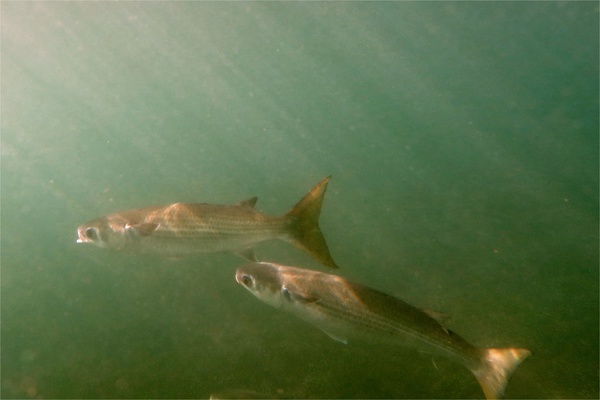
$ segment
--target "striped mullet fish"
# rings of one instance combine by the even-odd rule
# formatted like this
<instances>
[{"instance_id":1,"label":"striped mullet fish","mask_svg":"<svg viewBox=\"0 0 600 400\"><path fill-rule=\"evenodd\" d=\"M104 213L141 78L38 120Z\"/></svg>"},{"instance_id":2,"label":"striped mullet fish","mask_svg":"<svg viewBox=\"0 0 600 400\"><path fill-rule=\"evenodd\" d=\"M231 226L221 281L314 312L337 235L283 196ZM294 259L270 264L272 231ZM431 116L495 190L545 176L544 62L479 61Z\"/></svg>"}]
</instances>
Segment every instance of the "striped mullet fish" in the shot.
<instances>
[{"instance_id":1,"label":"striped mullet fish","mask_svg":"<svg viewBox=\"0 0 600 400\"><path fill-rule=\"evenodd\" d=\"M258 298L272 306L289 312L319 328L334 339L345 343L354 339L391 343L402 346L415 348L423 352L445 356L469 368L480 383L486 398L493 399L502 397L510 376L522 361L532 354L529 350L521 348L477 348L447 328L441 323L439 314L418 309L399 299L362 285L347 281L337 276L309 270L269 263L252 263L236 269L236 280Z\"/></svg>"},{"instance_id":2,"label":"striped mullet fish","mask_svg":"<svg viewBox=\"0 0 600 400\"><path fill-rule=\"evenodd\" d=\"M233 205L213 205L202 203L180 203L129 210L108 215L81 225L78 229L78 243L92 243L101 247L133 254L148 254L175 258L202 253L227 252L234 252L251 261L257 261L253 247L262 242L273 239L281 239L292 243L328 267L337 268L336 264L330 255L327 244L318 224L322 204L327 185L331 177L328 176L315 185L294 207L282 216L270 216L254 209L258 197L254 197Z\"/></svg>"}]
</instances>

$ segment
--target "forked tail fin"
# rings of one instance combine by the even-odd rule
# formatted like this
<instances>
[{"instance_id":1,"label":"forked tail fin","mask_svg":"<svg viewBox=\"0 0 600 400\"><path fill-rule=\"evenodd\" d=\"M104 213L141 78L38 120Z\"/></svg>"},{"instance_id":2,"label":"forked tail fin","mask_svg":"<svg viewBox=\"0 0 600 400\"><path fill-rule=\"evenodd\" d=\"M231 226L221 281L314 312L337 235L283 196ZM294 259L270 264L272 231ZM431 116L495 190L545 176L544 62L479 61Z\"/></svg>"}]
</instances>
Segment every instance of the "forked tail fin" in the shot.
<instances>
[{"instance_id":1,"label":"forked tail fin","mask_svg":"<svg viewBox=\"0 0 600 400\"><path fill-rule=\"evenodd\" d=\"M502 397L509 379L511 375L521 362L532 354L529 350L521 348L490 348L482 350L485 352L485 366L479 369L473 371L481 386L487 399L498 399Z\"/></svg>"},{"instance_id":2,"label":"forked tail fin","mask_svg":"<svg viewBox=\"0 0 600 400\"><path fill-rule=\"evenodd\" d=\"M291 241L297 246L325 265L332 268L338 268L331 256L325 239L318 225L318 221L325 192L331 175L323 179L308 192L285 216L289 221L289 231L292 237Z\"/></svg>"}]
</instances>

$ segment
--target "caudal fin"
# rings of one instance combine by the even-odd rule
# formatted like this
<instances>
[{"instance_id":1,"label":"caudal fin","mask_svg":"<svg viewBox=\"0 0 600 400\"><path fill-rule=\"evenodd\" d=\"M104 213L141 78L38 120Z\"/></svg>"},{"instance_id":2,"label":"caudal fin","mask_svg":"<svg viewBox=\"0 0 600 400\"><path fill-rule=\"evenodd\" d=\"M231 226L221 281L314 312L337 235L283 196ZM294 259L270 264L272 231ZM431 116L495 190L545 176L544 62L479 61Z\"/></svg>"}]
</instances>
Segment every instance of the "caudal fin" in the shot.
<instances>
[{"instance_id":1,"label":"caudal fin","mask_svg":"<svg viewBox=\"0 0 600 400\"><path fill-rule=\"evenodd\" d=\"M488 349L484 349L486 361L484 367L473 371L481 386L487 399L498 399L502 397L509 379L513 372L520 364L524 360L532 354L529 350L521 348L492 348Z\"/></svg>"},{"instance_id":2,"label":"caudal fin","mask_svg":"<svg viewBox=\"0 0 600 400\"><path fill-rule=\"evenodd\" d=\"M338 268L330 255L327 244L318 224L318 220L321 212L321 207L326 189L331 176L327 176L316 185L289 211L285 215L289 222L289 231L292 237L291 241L297 246L325 265L332 268Z\"/></svg>"}]
</instances>

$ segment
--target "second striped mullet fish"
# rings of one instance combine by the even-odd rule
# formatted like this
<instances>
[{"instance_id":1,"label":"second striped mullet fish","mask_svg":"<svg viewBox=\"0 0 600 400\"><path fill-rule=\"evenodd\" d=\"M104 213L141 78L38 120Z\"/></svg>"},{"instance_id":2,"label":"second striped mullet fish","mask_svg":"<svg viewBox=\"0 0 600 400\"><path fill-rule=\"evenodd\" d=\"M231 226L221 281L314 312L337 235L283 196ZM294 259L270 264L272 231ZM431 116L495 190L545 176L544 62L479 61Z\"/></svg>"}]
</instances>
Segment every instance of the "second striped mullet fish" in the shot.
<instances>
[{"instance_id":1,"label":"second striped mullet fish","mask_svg":"<svg viewBox=\"0 0 600 400\"><path fill-rule=\"evenodd\" d=\"M496 399L502 397L510 376L522 361L532 353L525 348L477 348L444 326L438 313L421 310L399 299L363 285L348 281L338 276L305 269L264 262L245 265L236 270L236 281L258 298L271 306L289 312L319 328L334 339L346 343L352 340L387 343L416 349L426 353L444 356L465 366L475 375L487 399Z\"/></svg>"}]
</instances>

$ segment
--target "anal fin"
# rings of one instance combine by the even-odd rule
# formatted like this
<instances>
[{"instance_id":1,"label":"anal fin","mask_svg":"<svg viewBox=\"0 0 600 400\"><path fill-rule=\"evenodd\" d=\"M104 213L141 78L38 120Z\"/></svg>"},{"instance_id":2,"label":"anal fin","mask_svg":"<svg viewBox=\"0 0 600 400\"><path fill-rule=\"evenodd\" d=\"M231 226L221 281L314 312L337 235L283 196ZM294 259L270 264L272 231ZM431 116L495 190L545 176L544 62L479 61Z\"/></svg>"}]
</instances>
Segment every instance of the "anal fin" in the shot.
<instances>
[{"instance_id":1,"label":"anal fin","mask_svg":"<svg viewBox=\"0 0 600 400\"><path fill-rule=\"evenodd\" d=\"M433 310L428 308L423 308L422 311L437 322L448 334L447 324L450 320L450 315L449 315L445 313Z\"/></svg>"},{"instance_id":2,"label":"anal fin","mask_svg":"<svg viewBox=\"0 0 600 400\"><path fill-rule=\"evenodd\" d=\"M236 254L247 260L254 262L258 262L258 260L252 248L248 248L238 251Z\"/></svg>"},{"instance_id":3,"label":"anal fin","mask_svg":"<svg viewBox=\"0 0 600 400\"><path fill-rule=\"evenodd\" d=\"M336 341L340 342L347 345L348 343L348 342L347 338L334 334L325 330L322 330L323 332Z\"/></svg>"}]
</instances>

